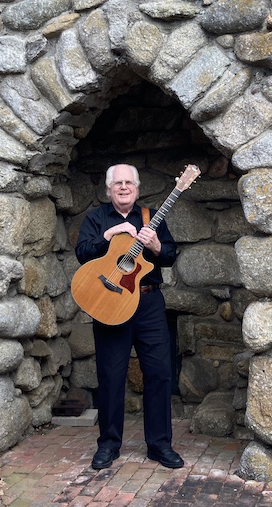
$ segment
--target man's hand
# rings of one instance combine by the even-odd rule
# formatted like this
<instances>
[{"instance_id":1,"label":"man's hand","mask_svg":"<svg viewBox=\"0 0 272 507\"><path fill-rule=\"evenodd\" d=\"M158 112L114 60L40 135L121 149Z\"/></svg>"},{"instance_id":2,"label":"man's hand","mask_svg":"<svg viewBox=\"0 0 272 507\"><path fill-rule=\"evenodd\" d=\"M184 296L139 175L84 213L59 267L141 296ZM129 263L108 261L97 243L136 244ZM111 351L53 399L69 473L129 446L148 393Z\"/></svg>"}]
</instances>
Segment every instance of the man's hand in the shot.
<instances>
[{"instance_id":1,"label":"man's hand","mask_svg":"<svg viewBox=\"0 0 272 507\"><path fill-rule=\"evenodd\" d=\"M154 231L147 226L143 226L140 231L136 238L143 243L145 247L151 250L155 255L159 255L159 254L161 250L161 244L158 238L156 231Z\"/></svg>"},{"instance_id":2,"label":"man's hand","mask_svg":"<svg viewBox=\"0 0 272 507\"><path fill-rule=\"evenodd\" d=\"M117 235L123 233L129 233L132 237L136 238L137 234L137 231L135 226L128 222L123 222L125 223L119 224L110 228L104 232L104 238L108 241L110 241L114 235Z\"/></svg>"}]
</instances>

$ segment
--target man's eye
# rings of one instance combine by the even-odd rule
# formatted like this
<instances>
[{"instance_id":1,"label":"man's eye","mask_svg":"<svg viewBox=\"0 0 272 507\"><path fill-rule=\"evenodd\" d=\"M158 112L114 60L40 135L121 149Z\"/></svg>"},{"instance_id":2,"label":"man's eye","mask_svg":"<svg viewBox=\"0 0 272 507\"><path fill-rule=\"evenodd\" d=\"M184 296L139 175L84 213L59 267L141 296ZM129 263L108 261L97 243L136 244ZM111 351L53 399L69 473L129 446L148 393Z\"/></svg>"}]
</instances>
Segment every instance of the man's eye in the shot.
<instances>
[{"instance_id":1,"label":"man's eye","mask_svg":"<svg viewBox=\"0 0 272 507\"><path fill-rule=\"evenodd\" d=\"M134 182L129 180L126 180L122 181L117 181L113 183L116 187L119 187L123 185L124 184L126 186L133 186L134 184Z\"/></svg>"}]
</instances>

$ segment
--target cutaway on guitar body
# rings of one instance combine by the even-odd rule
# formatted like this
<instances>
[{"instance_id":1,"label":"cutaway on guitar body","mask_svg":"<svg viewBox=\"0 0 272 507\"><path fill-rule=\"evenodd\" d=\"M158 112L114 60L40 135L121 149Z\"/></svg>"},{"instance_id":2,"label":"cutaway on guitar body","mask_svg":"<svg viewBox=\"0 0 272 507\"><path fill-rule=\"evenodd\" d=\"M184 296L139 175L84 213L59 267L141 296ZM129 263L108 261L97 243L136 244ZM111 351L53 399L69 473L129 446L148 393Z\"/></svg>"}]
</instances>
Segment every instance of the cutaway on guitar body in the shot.
<instances>
[{"instance_id":1,"label":"cutaway on guitar body","mask_svg":"<svg viewBox=\"0 0 272 507\"><path fill-rule=\"evenodd\" d=\"M135 241L129 234L120 234L112 238L107 254L100 258L89 261L78 269L73 278L71 288L73 296L77 304L87 313L95 319L108 325L118 325L127 321L135 312L139 304L140 292L139 286L141 278L153 269L153 264L145 260L140 252L137 256L137 260L127 256L127 253Z\"/></svg>"}]
</instances>

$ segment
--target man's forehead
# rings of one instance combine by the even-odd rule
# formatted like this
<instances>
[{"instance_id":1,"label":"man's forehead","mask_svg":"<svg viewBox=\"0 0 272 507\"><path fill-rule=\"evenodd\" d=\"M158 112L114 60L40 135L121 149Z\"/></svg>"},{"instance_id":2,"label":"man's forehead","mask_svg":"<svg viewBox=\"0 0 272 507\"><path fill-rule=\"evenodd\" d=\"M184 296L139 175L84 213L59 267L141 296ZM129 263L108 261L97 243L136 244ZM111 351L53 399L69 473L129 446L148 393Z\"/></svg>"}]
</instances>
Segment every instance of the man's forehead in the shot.
<instances>
[{"instance_id":1,"label":"man's forehead","mask_svg":"<svg viewBox=\"0 0 272 507\"><path fill-rule=\"evenodd\" d=\"M127 165L124 164L116 165L116 166L114 170L114 177L118 177L118 179L123 176L125 177L129 176L129 177L133 176L133 172L131 168Z\"/></svg>"}]
</instances>

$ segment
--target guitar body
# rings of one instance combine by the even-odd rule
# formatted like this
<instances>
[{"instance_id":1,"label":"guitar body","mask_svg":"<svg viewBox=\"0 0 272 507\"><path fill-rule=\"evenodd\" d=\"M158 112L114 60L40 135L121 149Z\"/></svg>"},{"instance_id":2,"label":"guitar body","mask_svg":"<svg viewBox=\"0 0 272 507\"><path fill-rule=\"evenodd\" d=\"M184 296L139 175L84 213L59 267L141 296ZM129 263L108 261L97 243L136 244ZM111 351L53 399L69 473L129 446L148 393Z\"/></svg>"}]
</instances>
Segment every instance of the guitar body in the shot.
<instances>
[{"instance_id":1,"label":"guitar body","mask_svg":"<svg viewBox=\"0 0 272 507\"><path fill-rule=\"evenodd\" d=\"M80 267L75 274L72 280L71 289L74 300L83 310L95 319L107 325L118 325L123 323L130 319L138 307L140 295L140 282L143 277L153 269L153 264L144 259L142 253L139 253L136 259L124 257L135 241L133 237L126 233L114 236L110 242L109 249L106 255L100 258L89 261Z\"/></svg>"}]
</instances>

